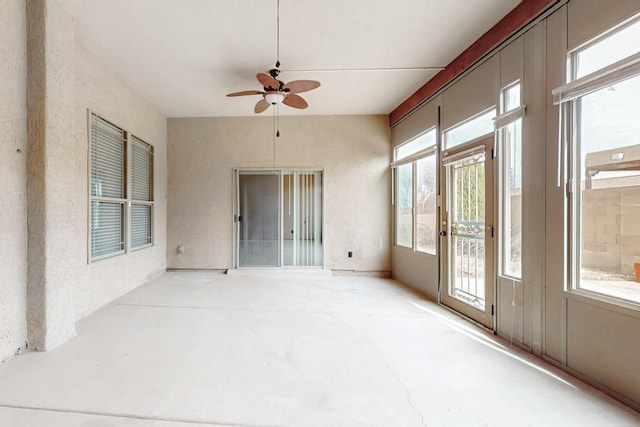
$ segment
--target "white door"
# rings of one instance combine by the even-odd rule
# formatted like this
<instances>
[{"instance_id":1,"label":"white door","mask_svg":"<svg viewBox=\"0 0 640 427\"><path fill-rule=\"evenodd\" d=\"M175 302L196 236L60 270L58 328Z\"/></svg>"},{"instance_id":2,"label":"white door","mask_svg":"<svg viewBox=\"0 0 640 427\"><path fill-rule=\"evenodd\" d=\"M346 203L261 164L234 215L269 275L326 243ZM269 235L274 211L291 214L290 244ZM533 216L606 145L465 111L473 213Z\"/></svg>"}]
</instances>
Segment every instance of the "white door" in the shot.
<instances>
[{"instance_id":1,"label":"white door","mask_svg":"<svg viewBox=\"0 0 640 427\"><path fill-rule=\"evenodd\" d=\"M442 303L471 318L489 328L493 328L494 292L493 185L493 171L491 154L493 146L493 136L477 143L446 151L443 155L445 196L443 230L441 230L443 249L443 288L441 296Z\"/></svg>"}]
</instances>

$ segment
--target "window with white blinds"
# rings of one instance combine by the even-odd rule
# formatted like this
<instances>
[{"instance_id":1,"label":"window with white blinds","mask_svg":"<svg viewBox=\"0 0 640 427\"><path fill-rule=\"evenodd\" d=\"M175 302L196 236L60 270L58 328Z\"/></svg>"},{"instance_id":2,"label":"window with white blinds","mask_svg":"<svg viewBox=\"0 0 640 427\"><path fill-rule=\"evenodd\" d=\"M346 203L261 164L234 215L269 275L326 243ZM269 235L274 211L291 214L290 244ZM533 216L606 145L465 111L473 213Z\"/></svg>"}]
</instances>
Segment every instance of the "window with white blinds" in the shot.
<instances>
[{"instance_id":1,"label":"window with white blinds","mask_svg":"<svg viewBox=\"0 0 640 427\"><path fill-rule=\"evenodd\" d=\"M140 248L152 244L153 186L153 147L93 113L90 113L90 171L89 256L91 261L124 253L131 249Z\"/></svg>"},{"instance_id":2,"label":"window with white blinds","mask_svg":"<svg viewBox=\"0 0 640 427\"><path fill-rule=\"evenodd\" d=\"M152 146L132 135L131 154L131 248L137 248L142 247L152 243L152 192L153 150Z\"/></svg>"},{"instance_id":3,"label":"window with white blinds","mask_svg":"<svg viewBox=\"0 0 640 427\"><path fill-rule=\"evenodd\" d=\"M93 113L91 119L91 156L90 185L91 206L90 219L90 244L91 260L125 252L124 226L125 198L125 174L126 136L123 130L102 119Z\"/></svg>"}]
</instances>

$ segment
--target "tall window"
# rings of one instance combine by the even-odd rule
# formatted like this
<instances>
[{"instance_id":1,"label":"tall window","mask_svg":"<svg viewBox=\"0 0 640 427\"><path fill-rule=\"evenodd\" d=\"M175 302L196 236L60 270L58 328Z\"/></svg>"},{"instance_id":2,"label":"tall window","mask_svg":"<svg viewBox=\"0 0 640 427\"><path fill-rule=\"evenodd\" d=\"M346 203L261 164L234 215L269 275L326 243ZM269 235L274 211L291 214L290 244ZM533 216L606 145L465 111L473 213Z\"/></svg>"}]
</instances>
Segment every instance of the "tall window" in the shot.
<instances>
[{"instance_id":1,"label":"tall window","mask_svg":"<svg viewBox=\"0 0 640 427\"><path fill-rule=\"evenodd\" d=\"M573 183L570 198L571 285L573 289L585 291L587 295L602 295L612 301L619 300L640 304L640 206L640 125L637 105L640 98L640 46L637 41L640 37L640 20L636 19L571 53L569 58L571 82L553 91L555 103L561 105L566 134L570 140L564 142L569 151L569 182Z\"/></svg>"},{"instance_id":2,"label":"tall window","mask_svg":"<svg viewBox=\"0 0 640 427\"><path fill-rule=\"evenodd\" d=\"M394 150L395 185L395 225L396 245L408 248L416 251L436 255L437 234L436 201L437 196L436 179L436 129L434 128L398 147Z\"/></svg>"},{"instance_id":3,"label":"tall window","mask_svg":"<svg viewBox=\"0 0 640 427\"><path fill-rule=\"evenodd\" d=\"M153 181L152 183L153 163L153 147L91 112L90 120L90 259L95 260L123 253L130 249L145 247L152 244Z\"/></svg>"},{"instance_id":4,"label":"tall window","mask_svg":"<svg viewBox=\"0 0 640 427\"><path fill-rule=\"evenodd\" d=\"M501 208L500 217L500 275L521 279L522 275L522 155L522 117L524 113L524 108L521 104L521 84L517 82L503 89L501 93L501 115L496 118L496 127L499 131L500 156L501 160L500 181L500 204Z\"/></svg>"},{"instance_id":5,"label":"tall window","mask_svg":"<svg viewBox=\"0 0 640 427\"><path fill-rule=\"evenodd\" d=\"M152 243L152 211L153 201L152 197L153 191L152 173L153 169L153 147L133 135L131 149L131 248L139 248L148 245Z\"/></svg>"}]
</instances>

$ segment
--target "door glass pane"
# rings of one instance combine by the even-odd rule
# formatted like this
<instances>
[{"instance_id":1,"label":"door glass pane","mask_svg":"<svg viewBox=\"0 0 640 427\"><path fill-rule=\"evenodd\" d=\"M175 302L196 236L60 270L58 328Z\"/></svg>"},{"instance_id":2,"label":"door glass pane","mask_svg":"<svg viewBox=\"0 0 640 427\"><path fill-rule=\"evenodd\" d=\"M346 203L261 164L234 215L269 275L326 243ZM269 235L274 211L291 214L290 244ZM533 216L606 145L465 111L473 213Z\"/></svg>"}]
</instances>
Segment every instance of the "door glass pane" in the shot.
<instances>
[{"instance_id":1,"label":"door glass pane","mask_svg":"<svg viewBox=\"0 0 640 427\"><path fill-rule=\"evenodd\" d=\"M449 232L450 236L449 277L449 295L481 310L485 309L485 162L485 154L481 153L464 158L448 166L449 170Z\"/></svg>"},{"instance_id":2,"label":"door glass pane","mask_svg":"<svg viewBox=\"0 0 640 427\"><path fill-rule=\"evenodd\" d=\"M239 265L243 267L279 266L280 241L279 212L279 174L239 174L240 217L239 232Z\"/></svg>"},{"instance_id":3,"label":"door glass pane","mask_svg":"<svg viewBox=\"0 0 640 427\"><path fill-rule=\"evenodd\" d=\"M322 205L322 171L295 171L284 173L283 178L283 196L282 200L283 222L283 266L323 266Z\"/></svg>"},{"instance_id":4,"label":"door glass pane","mask_svg":"<svg viewBox=\"0 0 640 427\"><path fill-rule=\"evenodd\" d=\"M409 248L413 248L412 240L413 220L412 216L413 204L413 164L406 164L397 168L396 208L396 245Z\"/></svg>"},{"instance_id":5,"label":"door glass pane","mask_svg":"<svg viewBox=\"0 0 640 427\"><path fill-rule=\"evenodd\" d=\"M522 239L522 132L522 120L518 120L503 128L502 133L502 192L501 238L502 275L521 279Z\"/></svg>"},{"instance_id":6,"label":"door glass pane","mask_svg":"<svg viewBox=\"0 0 640 427\"><path fill-rule=\"evenodd\" d=\"M416 250L435 255L436 253L436 225L436 198L437 194L436 185L436 158L435 153L416 162L417 172L416 207Z\"/></svg>"},{"instance_id":7,"label":"door glass pane","mask_svg":"<svg viewBox=\"0 0 640 427\"><path fill-rule=\"evenodd\" d=\"M579 126L578 143L579 148L575 171L579 178L575 180L579 215L573 228L579 232L579 248L577 252L578 288L640 303L640 123L637 104L640 97L640 77L636 77L585 96L578 101Z\"/></svg>"}]
</instances>

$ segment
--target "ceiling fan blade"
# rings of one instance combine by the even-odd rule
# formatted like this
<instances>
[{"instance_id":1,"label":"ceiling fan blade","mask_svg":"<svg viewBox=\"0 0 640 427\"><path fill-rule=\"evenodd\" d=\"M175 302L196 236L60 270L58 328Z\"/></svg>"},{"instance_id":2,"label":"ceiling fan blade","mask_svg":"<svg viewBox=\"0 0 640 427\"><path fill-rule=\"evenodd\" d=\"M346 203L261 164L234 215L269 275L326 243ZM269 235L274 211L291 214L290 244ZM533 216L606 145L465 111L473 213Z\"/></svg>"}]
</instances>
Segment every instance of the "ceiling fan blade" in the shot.
<instances>
[{"instance_id":1,"label":"ceiling fan blade","mask_svg":"<svg viewBox=\"0 0 640 427\"><path fill-rule=\"evenodd\" d=\"M246 91L236 92L225 95L228 97L232 97L250 95L256 95L263 94L264 92L252 90L248 90Z\"/></svg>"},{"instance_id":2,"label":"ceiling fan blade","mask_svg":"<svg viewBox=\"0 0 640 427\"><path fill-rule=\"evenodd\" d=\"M261 83L263 87L267 88L271 88L272 90L276 90L278 89L280 85L279 81L268 75L264 73L258 73L257 76L257 80Z\"/></svg>"},{"instance_id":3,"label":"ceiling fan blade","mask_svg":"<svg viewBox=\"0 0 640 427\"><path fill-rule=\"evenodd\" d=\"M321 85L320 82L311 80L295 80L297 81L292 81L288 83L284 86L284 90L289 89L290 92L296 93L300 93L308 91L315 89Z\"/></svg>"},{"instance_id":4,"label":"ceiling fan blade","mask_svg":"<svg viewBox=\"0 0 640 427\"><path fill-rule=\"evenodd\" d=\"M256 113L260 113L266 110L270 105L264 98L257 102L254 108L254 112Z\"/></svg>"},{"instance_id":5,"label":"ceiling fan blade","mask_svg":"<svg viewBox=\"0 0 640 427\"><path fill-rule=\"evenodd\" d=\"M301 109L307 108L308 106L307 102L301 97L295 94L291 93L286 96L286 97L282 102L286 105L287 105L294 108Z\"/></svg>"}]
</instances>

